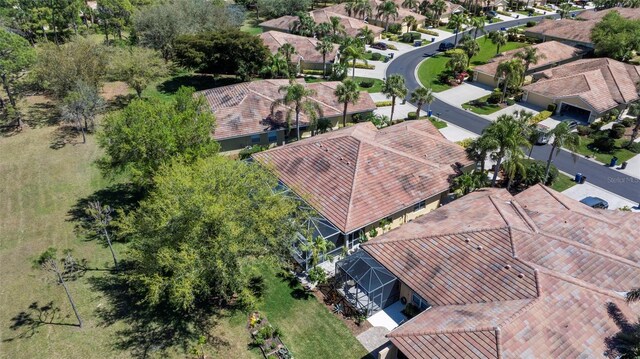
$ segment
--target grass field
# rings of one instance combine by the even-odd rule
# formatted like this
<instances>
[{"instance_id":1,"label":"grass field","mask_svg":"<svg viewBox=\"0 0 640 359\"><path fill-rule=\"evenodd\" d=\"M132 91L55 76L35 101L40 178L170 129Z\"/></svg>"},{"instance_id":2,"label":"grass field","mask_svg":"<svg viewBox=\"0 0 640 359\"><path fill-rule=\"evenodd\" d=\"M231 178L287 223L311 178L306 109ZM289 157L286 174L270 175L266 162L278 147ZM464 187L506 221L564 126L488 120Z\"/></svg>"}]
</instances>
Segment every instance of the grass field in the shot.
<instances>
[{"instance_id":1,"label":"grass field","mask_svg":"<svg viewBox=\"0 0 640 359\"><path fill-rule=\"evenodd\" d=\"M487 63L490 59L496 56L496 52L497 46L492 43L487 37L482 37L477 40L480 47L480 51L475 55L471 59L471 69L475 66L480 65ZM500 47L500 52L504 52L515 49L524 47L530 44L519 42L508 42L505 45Z\"/></svg>"},{"instance_id":2,"label":"grass field","mask_svg":"<svg viewBox=\"0 0 640 359\"><path fill-rule=\"evenodd\" d=\"M251 16L254 14L250 14L251 18L250 19L246 19L240 29L245 32L249 33L253 35L258 35L262 33L263 33L263 29L256 25L260 22L253 17Z\"/></svg>"},{"instance_id":3,"label":"grass field","mask_svg":"<svg viewBox=\"0 0 640 359\"><path fill-rule=\"evenodd\" d=\"M173 331L171 326L159 330L157 326L141 325L122 313L131 311L100 285L115 277L106 270L112 266L109 250L99 242L89 240L74 230L76 223L73 219L91 196L110 194L113 201L122 200L127 194L120 186L104 179L94 164L100 153L93 135L88 136L88 144L79 144L65 133L66 144L60 143L61 132L57 126L45 126L37 129L27 129L10 137L0 137L0 211L0 261L3 271L0 281L0 358L129 358L136 357L159 358L192 358L184 352L192 346L189 341L174 341L164 350L159 350L166 343L164 335ZM313 297L300 296L300 286L290 286L289 280L278 277L272 266L263 266L259 271L265 276L266 292L257 309L263 311L270 321L283 329L285 341L297 358L316 358L321 357L360 358L366 353L346 326ZM75 318L62 288L46 281L44 273L32 268L32 260L49 247L72 250L77 258L87 260L89 269L84 276L68 284L84 323L82 330L76 326ZM217 358L259 358L259 353L250 347L249 335L246 330L246 313L223 313L213 318L218 322L208 334L213 338L204 348L207 355ZM122 258L125 252L125 244L114 243L116 252ZM116 202L109 202L117 208Z\"/></svg>"},{"instance_id":4,"label":"grass field","mask_svg":"<svg viewBox=\"0 0 640 359\"><path fill-rule=\"evenodd\" d=\"M376 93L382 91L383 81L379 79L372 78L360 77L356 76L354 79L358 85L359 90L371 93ZM306 83L314 83L326 81L326 80L316 77L308 76L304 78ZM369 87L363 87L359 84L363 81L373 81L373 86ZM350 75L346 78L352 78Z\"/></svg>"},{"instance_id":5,"label":"grass field","mask_svg":"<svg viewBox=\"0 0 640 359\"><path fill-rule=\"evenodd\" d=\"M551 187L553 189L559 192L561 192L576 185L576 182L570 177L561 173L558 176L558 177Z\"/></svg>"},{"instance_id":6,"label":"grass field","mask_svg":"<svg viewBox=\"0 0 640 359\"><path fill-rule=\"evenodd\" d=\"M486 102L490 95L488 95L476 100L480 101L486 104L481 106L472 104L472 102L469 102L462 104L462 108L469 110L477 114L484 115L488 115L497 111L503 108L498 104L493 104Z\"/></svg>"},{"instance_id":7,"label":"grass field","mask_svg":"<svg viewBox=\"0 0 640 359\"><path fill-rule=\"evenodd\" d=\"M577 152L585 156L589 156L594 158L598 161L604 164L609 164L611 160L614 156L618 158L618 165L623 162L628 160L638 154L631 151L627 149L622 147L629 139L629 137L625 136L621 139L616 139L615 141L616 147L612 153L603 153L594 151L591 145L594 141L594 139L590 137L585 136L581 136L581 142Z\"/></svg>"}]
</instances>

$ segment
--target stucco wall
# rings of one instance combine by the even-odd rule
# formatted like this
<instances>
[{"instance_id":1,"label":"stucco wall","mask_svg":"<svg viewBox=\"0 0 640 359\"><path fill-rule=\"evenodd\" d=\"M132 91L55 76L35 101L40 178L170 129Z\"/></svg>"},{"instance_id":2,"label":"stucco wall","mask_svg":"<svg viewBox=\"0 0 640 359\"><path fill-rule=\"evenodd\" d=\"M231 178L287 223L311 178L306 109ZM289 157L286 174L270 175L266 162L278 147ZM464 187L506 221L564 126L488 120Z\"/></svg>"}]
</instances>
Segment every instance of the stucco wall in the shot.
<instances>
[{"instance_id":1,"label":"stucco wall","mask_svg":"<svg viewBox=\"0 0 640 359\"><path fill-rule=\"evenodd\" d=\"M493 76L480 72L476 72L477 75L475 81L488 85L488 86L497 87L497 82L494 78Z\"/></svg>"},{"instance_id":2,"label":"stucco wall","mask_svg":"<svg viewBox=\"0 0 640 359\"><path fill-rule=\"evenodd\" d=\"M249 135L240 137L218 140L221 147L221 152L240 150L248 146L259 145L263 146L276 145L280 145L284 143L284 130L280 130L276 131L277 138L275 142L269 143L268 136L267 132L260 134L260 141L256 143L252 143L252 135Z\"/></svg>"}]
</instances>

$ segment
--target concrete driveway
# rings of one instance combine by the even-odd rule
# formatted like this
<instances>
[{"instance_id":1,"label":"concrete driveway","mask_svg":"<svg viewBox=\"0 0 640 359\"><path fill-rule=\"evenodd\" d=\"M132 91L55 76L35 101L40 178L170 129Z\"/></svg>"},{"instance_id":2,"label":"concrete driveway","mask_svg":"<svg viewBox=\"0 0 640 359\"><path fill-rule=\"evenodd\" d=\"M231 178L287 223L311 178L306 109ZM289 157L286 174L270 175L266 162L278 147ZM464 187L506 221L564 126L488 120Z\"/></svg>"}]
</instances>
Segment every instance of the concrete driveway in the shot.
<instances>
[{"instance_id":1,"label":"concrete driveway","mask_svg":"<svg viewBox=\"0 0 640 359\"><path fill-rule=\"evenodd\" d=\"M544 109L525 103L517 103L512 105L488 115L482 116L492 121L494 121L500 116L504 114L511 115L515 112L518 112L522 110L533 113L534 116Z\"/></svg>"},{"instance_id":2,"label":"concrete driveway","mask_svg":"<svg viewBox=\"0 0 640 359\"><path fill-rule=\"evenodd\" d=\"M562 192L564 194L571 198L579 201L589 196L602 198L609 203L609 210L616 210L625 206L631 207L633 212L640 212L638 208L638 203L617 195L606 190L589 183L587 175L587 182L583 184L578 184ZM638 180L639 183L635 185L640 185L640 180Z\"/></svg>"},{"instance_id":3,"label":"concrete driveway","mask_svg":"<svg viewBox=\"0 0 640 359\"><path fill-rule=\"evenodd\" d=\"M435 94L435 97L451 105L459 107L464 103L471 101L490 94L493 89L489 86L477 83L465 83L450 89Z\"/></svg>"}]
</instances>

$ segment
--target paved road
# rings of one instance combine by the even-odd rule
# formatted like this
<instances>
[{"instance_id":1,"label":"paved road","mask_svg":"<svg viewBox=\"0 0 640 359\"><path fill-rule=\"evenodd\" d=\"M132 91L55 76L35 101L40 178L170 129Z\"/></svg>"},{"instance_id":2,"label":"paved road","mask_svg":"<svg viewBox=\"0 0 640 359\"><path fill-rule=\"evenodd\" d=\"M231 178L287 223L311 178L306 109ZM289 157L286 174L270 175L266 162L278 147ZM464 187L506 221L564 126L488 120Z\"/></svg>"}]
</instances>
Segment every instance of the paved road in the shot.
<instances>
[{"instance_id":1,"label":"paved road","mask_svg":"<svg viewBox=\"0 0 640 359\"><path fill-rule=\"evenodd\" d=\"M640 179L628 176L601 164L582 158L574 159L571 153L562 150L554 160L554 164L562 171L572 174L580 172L585 175L590 183L633 201L640 202ZM447 41L453 42L454 36L452 37L421 47L400 56L392 61L387 70L387 76L394 74L400 74L404 76L410 93L420 85L415 75L415 71L421 62L428 56L435 55L440 42ZM475 133L480 134L485 127L491 122L471 112L436 99L431 106L433 113L437 113L442 119ZM510 27L522 25L529 21L540 21L547 16L560 17L556 14L540 16L489 24L484 27L487 32L497 30L503 27ZM551 150L549 145L535 147L532 154L533 158L546 161ZM465 33L459 34L458 39Z\"/></svg>"}]
</instances>

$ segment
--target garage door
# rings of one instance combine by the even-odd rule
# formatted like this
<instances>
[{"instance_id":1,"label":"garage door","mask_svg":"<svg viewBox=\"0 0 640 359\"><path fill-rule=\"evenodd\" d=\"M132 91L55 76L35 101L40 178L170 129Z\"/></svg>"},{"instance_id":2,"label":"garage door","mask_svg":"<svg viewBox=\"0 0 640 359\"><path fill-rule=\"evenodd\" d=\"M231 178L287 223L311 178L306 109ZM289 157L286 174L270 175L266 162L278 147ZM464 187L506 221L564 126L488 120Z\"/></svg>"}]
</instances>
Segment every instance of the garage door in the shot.
<instances>
[{"instance_id":1,"label":"garage door","mask_svg":"<svg viewBox=\"0 0 640 359\"><path fill-rule=\"evenodd\" d=\"M559 114L564 117L579 121L580 122L589 122L590 114L591 116L591 111L580 108L566 103L562 103Z\"/></svg>"}]
</instances>

